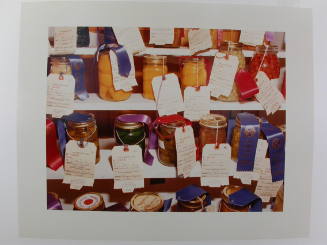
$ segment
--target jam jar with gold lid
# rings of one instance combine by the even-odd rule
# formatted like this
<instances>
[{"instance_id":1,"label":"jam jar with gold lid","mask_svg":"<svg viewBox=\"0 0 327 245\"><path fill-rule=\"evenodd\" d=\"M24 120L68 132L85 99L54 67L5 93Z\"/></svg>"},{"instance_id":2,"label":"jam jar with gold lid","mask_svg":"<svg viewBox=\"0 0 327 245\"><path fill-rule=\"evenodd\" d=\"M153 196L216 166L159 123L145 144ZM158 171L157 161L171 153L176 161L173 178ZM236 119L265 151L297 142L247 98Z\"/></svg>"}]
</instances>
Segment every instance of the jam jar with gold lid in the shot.
<instances>
[{"instance_id":1,"label":"jam jar with gold lid","mask_svg":"<svg viewBox=\"0 0 327 245\"><path fill-rule=\"evenodd\" d=\"M248 205L242 207L233 205L230 201L229 198L230 195L242 189L242 187L238 186L230 185L232 186L225 186L222 191L222 200L220 201L219 208L219 212L249 212L250 208L250 206Z\"/></svg>"},{"instance_id":2,"label":"jam jar with gold lid","mask_svg":"<svg viewBox=\"0 0 327 245\"><path fill-rule=\"evenodd\" d=\"M158 212L162 210L164 205L164 201L158 193L152 192L144 192L142 193L136 193L131 199L130 203L130 207L131 211L140 212Z\"/></svg>"},{"instance_id":3,"label":"jam jar with gold lid","mask_svg":"<svg viewBox=\"0 0 327 245\"><path fill-rule=\"evenodd\" d=\"M155 99L152 86L152 82L153 78L159 76L163 76L168 73L167 58L166 56L154 55L145 55L143 59L143 97L147 99L153 100Z\"/></svg>"},{"instance_id":4,"label":"jam jar with gold lid","mask_svg":"<svg viewBox=\"0 0 327 245\"><path fill-rule=\"evenodd\" d=\"M100 211L104 210L105 206L103 198L101 194L94 192L90 192L81 195L74 200L74 210L85 211Z\"/></svg>"},{"instance_id":5,"label":"jam jar with gold lid","mask_svg":"<svg viewBox=\"0 0 327 245\"><path fill-rule=\"evenodd\" d=\"M68 59L69 58L57 56L51 56L49 59L50 69L50 73L57 74L62 74L71 75L72 73L72 71L70 63Z\"/></svg>"},{"instance_id":6,"label":"jam jar with gold lid","mask_svg":"<svg viewBox=\"0 0 327 245\"><path fill-rule=\"evenodd\" d=\"M183 57L182 60L180 73L181 85L184 91L184 89L189 86L192 87L205 86L207 81L207 72L204 58L198 57Z\"/></svg>"},{"instance_id":7,"label":"jam jar with gold lid","mask_svg":"<svg viewBox=\"0 0 327 245\"><path fill-rule=\"evenodd\" d=\"M227 122L226 117L220 114L207 114L200 119L199 123L200 127L199 134L199 146L201 153L203 148L206 144L217 144L218 146L222 143L226 143L226 132Z\"/></svg>"},{"instance_id":8,"label":"jam jar with gold lid","mask_svg":"<svg viewBox=\"0 0 327 245\"><path fill-rule=\"evenodd\" d=\"M192 200L188 201L182 201L178 200L177 207L179 212L194 212L200 210L204 211L207 204L206 202L207 196L209 194L205 193L200 196Z\"/></svg>"},{"instance_id":9,"label":"jam jar with gold lid","mask_svg":"<svg viewBox=\"0 0 327 245\"><path fill-rule=\"evenodd\" d=\"M65 115L66 129L68 140L75 140L81 143L82 146L84 142L90 142L94 143L97 149L96 152L96 163L99 162L100 158L99 142L96 121L94 115L90 113L73 113L73 114L66 116Z\"/></svg>"}]
</instances>

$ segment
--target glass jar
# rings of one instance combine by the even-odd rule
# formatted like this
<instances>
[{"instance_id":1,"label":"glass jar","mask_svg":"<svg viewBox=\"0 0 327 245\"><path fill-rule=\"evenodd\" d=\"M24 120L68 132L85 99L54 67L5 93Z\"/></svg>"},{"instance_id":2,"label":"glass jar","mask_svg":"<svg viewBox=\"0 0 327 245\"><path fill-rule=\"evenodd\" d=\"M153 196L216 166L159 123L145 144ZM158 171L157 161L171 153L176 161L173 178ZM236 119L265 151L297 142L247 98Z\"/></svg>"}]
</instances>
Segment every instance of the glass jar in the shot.
<instances>
[{"instance_id":1,"label":"glass jar","mask_svg":"<svg viewBox=\"0 0 327 245\"><path fill-rule=\"evenodd\" d=\"M64 57L52 56L50 58L50 73L57 74L63 74L70 75L72 74L72 70L68 58Z\"/></svg>"},{"instance_id":2,"label":"glass jar","mask_svg":"<svg viewBox=\"0 0 327 245\"><path fill-rule=\"evenodd\" d=\"M153 78L158 76L162 76L168 73L167 60L167 56L148 55L143 57L143 97L147 99L153 100L155 99L152 86L152 82Z\"/></svg>"},{"instance_id":3,"label":"glass jar","mask_svg":"<svg viewBox=\"0 0 327 245\"><path fill-rule=\"evenodd\" d=\"M205 193L200 196L192 200L188 201L182 201L178 200L177 205L177 210L180 212L194 212L200 210L204 211L207 204L206 200L207 198L207 194Z\"/></svg>"},{"instance_id":4,"label":"glass jar","mask_svg":"<svg viewBox=\"0 0 327 245\"><path fill-rule=\"evenodd\" d=\"M94 143L97 149L96 152L96 163L98 163L100 159L99 141L98 136L96 121L94 115L90 113L85 114L79 113L74 113L66 117L66 127L68 140L75 140L81 142L90 142Z\"/></svg>"},{"instance_id":5,"label":"glass jar","mask_svg":"<svg viewBox=\"0 0 327 245\"><path fill-rule=\"evenodd\" d=\"M131 91L127 92L123 90L115 90L113 82L112 67L110 58L109 53L109 49L105 49L99 53L98 64L98 70L99 92L99 96L103 99L109 101L120 101L127 100L130 96L132 92Z\"/></svg>"},{"instance_id":6,"label":"glass jar","mask_svg":"<svg viewBox=\"0 0 327 245\"><path fill-rule=\"evenodd\" d=\"M245 58L243 53L242 48L243 45L241 43L225 42L220 46L220 52L228 55L232 55L237 57L239 62L238 68L237 71L238 71L245 68L246 64ZM220 95L217 100L229 102L234 102L239 101L239 92L236 84L234 81L233 86L231 92L229 96L226 96Z\"/></svg>"},{"instance_id":7,"label":"glass jar","mask_svg":"<svg viewBox=\"0 0 327 245\"><path fill-rule=\"evenodd\" d=\"M265 72L269 79L275 79L279 78L280 72L280 67L279 60L277 55L278 51L278 47L276 46L269 46L259 45L257 46L256 47L256 51L250 63L249 67L249 71L251 74L253 78L255 78L258 72L261 71Z\"/></svg>"},{"instance_id":8,"label":"glass jar","mask_svg":"<svg viewBox=\"0 0 327 245\"><path fill-rule=\"evenodd\" d=\"M282 212L283 210L283 205L284 201L283 203L284 195L284 184L282 184L277 193L274 203L272 210L275 212Z\"/></svg>"},{"instance_id":9,"label":"glass jar","mask_svg":"<svg viewBox=\"0 0 327 245\"><path fill-rule=\"evenodd\" d=\"M114 128L115 132L114 133L115 140L118 145L139 145L141 148L143 153L144 153L145 147L145 138L146 134L145 127L144 123L138 122L125 122L121 121L118 119L115 120Z\"/></svg>"},{"instance_id":10,"label":"glass jar","mask_svg":"<svg viewBox=\"0 0 327 245\"><path fill-rule=\"evenodd\" d=\"M208 114L200 119L199 123L200 127L199 136L199 146L201 153L203 148L206 144L218 144L218 146L222 143L226 143L226 133L227 121L225 116L218 114Z\"/></svg>"},{"instance_id":11,"label":"glass jar","mask_svg":"<svg viewBox=\"0 0 327 245\"><path fill-rule=\"evenodd\" d=\"M131 211L142 212L158 212L162 210L164 203L164 201L158 193L152 192L146 192L142 193L138 193L134 195L131 199L130 203L130 207Z\"/></svg>"},{"instance_id":12,"label":"glass jar","mask_svg":"<svg viewBox=\"0 0 327 245\"><path fill-rule=\"evenodd\" d=\"M229 42L238 43L241 31L239 30L232 30L224 29L220 29L217 31L218 39L218 44L219 48L224 42Z\"/></svg>"},{"instance_id":13,"label":"glass jar","mask_svg":"<svg viewBox=\"0 0 327 245\"><path fill-rule=\"evenodd\" d=\"M250 208L249 205L248 205L241 207L233 205L229 200L229 195L230 195L242 189L243 188L239 186L235 186L231 185L233 186L225 186L223 190L222 191L222 198L219 205L219 212L248 212Z\"/></svg>"},{"instance_id":14,"label":"glass jar","mask_svg":"<svg viewBox=\"0 0 327 245\"><path fill-rule=\"evenodd\" d=\"M78 197L74 200L74 210L85 211L103 211L105 207L104 201L102 195L98 193L94 192L88 192L90 193L86 193Z\"/></svg>"},{"instance_id":15,"label":"glass jar","mask_svg":"<svg viewBox=\"0 0 327 245\"><path fill-rule=\"evenodd\" d=\"M182 59L182 65L180 73L181 85L183 90L187 87L189 86L194 87L201 86L205 86L207 81L207 72L206 70L204 58L194 57L186 57Z\"/></svg>"},{"instance_id":16,"label":"glass jar","mask_svg":"<svg viewBox=\"0 0 327 245\"><path fill-rule=\"evenodd\" d=\"M139 27L139 30L141 34L144 44L147 47L166 48L177 48L181 46L181 44L182 28L174 28L174 39L172 44L157 45L155 44L149 44L150 40L150 31L151 31L149 27Z\"/></svg>"}]
</instances>

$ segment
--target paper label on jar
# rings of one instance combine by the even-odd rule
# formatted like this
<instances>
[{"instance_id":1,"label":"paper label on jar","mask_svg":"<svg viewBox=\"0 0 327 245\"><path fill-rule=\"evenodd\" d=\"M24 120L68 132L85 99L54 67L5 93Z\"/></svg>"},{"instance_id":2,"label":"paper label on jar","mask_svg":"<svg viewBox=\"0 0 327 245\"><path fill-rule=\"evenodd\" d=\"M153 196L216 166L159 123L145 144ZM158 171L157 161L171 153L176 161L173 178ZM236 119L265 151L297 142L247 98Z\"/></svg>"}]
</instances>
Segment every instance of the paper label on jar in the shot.
<instances>
[{"instance_id":1,"label":"paper label on jar","mask_svg":"<svg viewBox=\"0 0 327 245\"><path fill-rule=\"evenodd\" d=\"M113 83L115 90L122 90L126 92L132 91L132 87L137 85L137 82L135 76L135 70L133 57L129 52L128 54L131 65L131 69L129 74L128 77L120 76L119 71L117 57L114 53L115 52L109 52L110 59L111 63L112 71Z\"/></svg>"},{"instance_id":2,"label":"paper label on jar","mask_svg":"<svg viewBox=\"0 0 327 245\"><path fill-rule=\"evenodd\" d=\"M230 55L226 58L225 54L219 53L217 53L214 59L214 63L213 64L211 73L209 83L211 94L211 96L218 98L220 95L229 96L232 90L236 73L238 68L239 62L238 58L236 56Z\"/></svg>"},{"instance_id":3,"label":"paper label on jar","mask_svg":"<svg viewBox=\"0 0 327 245\"><path fill-rule=\"evenodd\" d=\"M149 43L151 44L162 45L169 44L173 44L174 40L174 28L150 28L150 39Z\"/></svg>"},{"instance_id":4,"label":"paper label on jar","mask_svg":"<svg viewBox=\"0 0 327 245\"><path fill-rule=\"evenodd\" d=\"M77 28L75 27L55 27L54 32L54 53L57 54L72 54L75 52L77 43Z\"/></svg>"},{"instance_id":5,"label":"paper label on jar","mask_svg":"<svg viewBox=\"0 0 327 245\"><path fill-rule=\"evenodd\" d=\"M164 149L165 149L164 141L163 141L159 139L158 140L158 144L159 148Z\"/></svg>"},{"instance_id":6,"label":"paper label on jar","mask_svg":"<svg viewBox=\"0 0 327 245\"><path fill-rule=\"evenodd\" d=\"M267 115L273 114L277 111L284 105L285 101L283 96L279 90L275 87L272 84L265 72L259 71L257 75L256 74L257 84L259 91L260 92L255 95L256 98L266 111Z\"/></svg>"},{"instance_id":7,"label":"paper label on jar","mask_svg":"<svg viewBox=\"0 0 327 245\"><path fill-rule=\"evenodd\" d=\"M192 121L198 121L205 115L209 114L210 110L210 91L208 86L201 86L199 90L195 90L197 89L193 87L186 87L184 91L184 107L185 105L184 117Z\"/></svg>"},{"instance_id":8,"label":"paper label on jar","mask_svg":"<svg viewBox=\"0 0 327 245\"><path fill-rule=\"evenodd\" d=\"M212 41L209 29L199 29L195 30L190 30L188 33L189 42L189 46L190 52L192 55L200 51L206 50L212 47Z\"/></svg>"},{"instance_id":9,"label":"paper label on jar","mask_svg":"<svg viewBox=\"0 0 327 245\"><path fill-rule=\"evenodd\" d=\"M50 73L47 79L47 104L46 113L51 115L55 118L59 118L64 115L68 115L73 112L74 96L75 84L75 80L73 76L69 74L62 74L62 75Z\"/></svg>"},{"instance_id":10,"label":"paper label on jar","mask_svg":"<svg viewBox=\"0 0 327 245\"><path fill-rule=\"evenodd\" d=\"M241 30L241 32L239 42L244 44L252 46L261 45L263 44L265 32L263 31L249 31Z\"/></svg>"},{"instance_id":11,"label":"paper label on jar","mask_svg":"<svg viewBox=\"0 0 327 245\"><path fill-rule=\"evenodd\" d=\"M181 176L185 178L190 176L193 167L195 166L196 162L196 149L194 135L192 126L186 126L184 127L185 128L181 127L176 128L175 133L176 148L177 154L177 172L178 176Z\"/></svg>"},{"instance_id":12,"label":"paper label on jar","mask_svg":"<svg viewBox=\"0 0 327 245\"><path fill-rule=\"evenodd\" d=\"M83 147L79 146L79 142L74 140L70 140L66 145L65 158L64 172L64 176L63 183L70 184L70 189L80 189L84 186L93 186L95 170L96 152L97 149L95 144L91 142L83 142Z\"/></svg>"},{"instance_id":13,"label":"paper label on jar","mask_svg":"<svg viewBox=\"0 0 327 245\"><path fill-rule=\"evenodd\" d=\"M155 98L156 103L156 107L158 111L159 116L176 114L177 112L184 111L184 104L180 87L178 78L174 73L170 73L165 75L164 81L161 76L154 77L152 81L152 86Z\"/></svg>"},{"instance_id":14,"label":"paper label on jar","mask_svg":"<svg viewBox=\"0 0 327 245\"><path fill-rule=\"evenodd\" d=\"M128 145L128 150L124 151L124 146L117 146L113 147L112 152L112 161L114 180L114 189L122 189L122 192L125 193L133 192L135 188L143 188L144 186L143 162L142 157L142 149L137 145Z\"/></svg>"},{"instance_id":15,"label":"paper label on jar","mask_svg":"<svg viewBox=\"0 0 327 245\"><path fill-rule=\"evenodd\" d=\"M202 158L201 181L201 186L219 187L222 185L229 185L229 177L231 173L232 168L231 159L231 148L229 144L220 144L218 150L215 146L215 144L207 144L203 147L202 154Z\"/></svg>"},{"instance_id":16,"label":"paper label on jar","mask_svg":"<svg viewBox=\"0 0 327 245\"><path fill-rule=\"evenodd\" d=\"M284 181L280 181L272 182L272 177L271 172L270 161L269 157L261 160L261 167L259 172L260 176L258 180L257 185L255 190L255 194L259 196L262 200L264 202L269 202L270 198L272 197L276 197L278 191L283 182Z\"/></svg>"},{"instance_id":17,"label":"paper label on jar","mask_svg":"<svg viewBox=\"0 0 327 245\"><path fill-rule=\"evenodd\" d=\"M133 53L138 52L145 50L145 46L143 42L143 40L138 28L136 27L123 28L113 27L114 32L117 40L119 44L123 45L127 50L133 54Z\"/></svg>"}]
</instances>

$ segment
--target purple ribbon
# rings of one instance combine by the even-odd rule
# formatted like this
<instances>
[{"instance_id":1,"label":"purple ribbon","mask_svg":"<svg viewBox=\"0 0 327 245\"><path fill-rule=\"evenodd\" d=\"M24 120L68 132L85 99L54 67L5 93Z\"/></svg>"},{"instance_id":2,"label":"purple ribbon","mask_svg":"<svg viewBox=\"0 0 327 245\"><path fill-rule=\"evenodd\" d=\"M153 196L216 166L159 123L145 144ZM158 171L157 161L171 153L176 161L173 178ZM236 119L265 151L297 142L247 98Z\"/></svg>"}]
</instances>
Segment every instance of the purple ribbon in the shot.
<instances>
[{"instance_id":1,"label":"purple ribbon","mask_svg":"<svg viewBox=\"0 0 327 245\"><path fill-rule=\"evenodd\" d=\"M263 119L262 126L261 124L261 129L266 137L268 142L268 148L269 152L271 169L272 179L273 182L279 181L284 179L285 159L285 138L283 132L278 128L269 123L267 120Z\"/></svg>"},{"instance_id":2,"label":"purple ribbon","mask_svg":"<svg viewBox=\"0 0 327 245\"><path fill-rule=\"evenodd\" d=\"M204 201L204 206L210 205L211 203L211 198L209 194L204 190L201 188L194 185L190 185L176 192L176 199L179 201L184 202L188 202L193 200L205 194L207 195L205 200Z\"/></svg>"},{"instance_id":3,"label":"purple ribbon","mask_svg":"<svg viewBox=\"0 0 327 245\"><path fill-rule=\"evenodd\" d=\"M62 206L59 199L56 199L51 193L47 193L47 209L50 210L63 210Z\"/></svg>"},{"instance_id":4,"label":"purple ribbon","mask_svg":"<svg viewBox=\"0 0 327 245\"><path fill-rule=\"evenodd\" d=\"M261 198L244 188L235 192L228 197L229 201L229 203L233 205L233 206L242 207L246 206L250 204L251 204L249 212L261 212L262 210L262 202Z\"/></svg>"},{"instance_id":5,"label":"purple ribbon","mask_svg":"<svg viewBox=\"0 0 327 245\"><path fill-rule=\"evenodd\" d=\"M228 142L231 146L231 143L233 135L233 130L235 126L235 120L233 119L229 119L228 122L227 137L227 144Z\"/></svg>"},{"instance_id":6,"label":"purple ribbon","mask_svg":"<svg viewBox=\"0 0 327 245\"><path fill-rule=\"evenodd\" d=\"M149 138L147 146L145 147L144 156L144 160L148 165L152 165L154 158L151 154L150 155L149 149L155 149L156 145L156 136L153 132L152 125L151 126L152 121L150 117L146 115L142 114L124 114L119 116L118 115L117 120L127 123L134 122L138 122L143 123L147 125Z\"/></svg>"},{"instance_id":7,"label":"purple ribbon","mask_svg":"<svg viewBox=\"0 0 327 245\"><path fill-rule=\"evenodd\" d=\"M256 150L258 138L259 137L260 127L258 119L253 115L249 113L243 112L245 113L240 113L236 116L239 118L241 126L241 131L240 135L239 148L237 166L237 171L253 171Z\"/></svg>"},{"instance_id":8,"label":"purple ribbon","mask_svg":"<svg viewBox=\"0 0 327 245\"><path fill-rule=\"evenodd\" d=\"M272 41L274 40L274 36L275 36L274 32L265 32L265 38L266 40L271 42Z\"/></svg>"}]
</instances>

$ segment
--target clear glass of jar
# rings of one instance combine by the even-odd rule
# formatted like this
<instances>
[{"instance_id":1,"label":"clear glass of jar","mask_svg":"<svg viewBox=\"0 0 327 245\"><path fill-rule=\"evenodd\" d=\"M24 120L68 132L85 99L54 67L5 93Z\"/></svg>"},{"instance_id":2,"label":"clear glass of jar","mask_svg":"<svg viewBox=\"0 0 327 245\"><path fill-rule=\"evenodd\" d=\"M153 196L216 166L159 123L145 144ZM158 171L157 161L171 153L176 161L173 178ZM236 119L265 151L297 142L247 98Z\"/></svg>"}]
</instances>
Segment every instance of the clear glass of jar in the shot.
<instances>
[{"instance_id":1,"label":"clear glass of jar","mask_svg":"<svg viewBox=\"0 0 327 245\"><path fill-rule=\"evenodd\" d=\"M205 86L207 82L207 72L204 58L196 57L186 57L182 59L182 64L180 74L181 84L183 91L186 87L191 86L189 87Z\"/></svg>"},{"instance_id":2,"label":"clear glass of jar","mask_svg":"<svg viewBox=\"0 0 327 245\"><path fill-rule=\"evenodd\" d=\"M239 63L237 71L241 70L239 69L244 69L246 65L245 58L242 49L242 43L224 42L220 47L220 52L229 55L237 56ZM239 101L239 94L238 89L235 82L233 84L232 90L229 96L225 96L221 95L218 98L219 101L234 102ZM213 98L214 100L218 100L217 99Z\"/></svg>"},{"instance_id":3,"label":"clear glass of jar","mask_svg":"<svg viewBox=\"0 0 327 245\"><path fill-rule=\"evenodd\" d=\"M235 186L231 185L232 186L225 186L222 191L222 198L220 202L218 210L220 211L218 212L248 212L250 208L249 205L244 206L242 207L233 205L229 200L229 195L230 195L242 189L243 188L239 186Z\"/></svg>"},{"instance_id":4,"label":"clear glass of jar","mask_svg":"<svg viewBox=\"0 0 327 245\"><path fill-rule=\"evenodd\" d=\"M222 143L226 143L226 133L227 121L225 116L218 114L208 114L200 119L199 123L200 127L199 134L199 146L201 153L203 148L206 144L216 144L216 142L218 146Z\"/></svg>"},{"instance_id":5,"label":"clear glass of jar","mask_svg":"<svg viewBox=\"0 0 327 245\"><path fill-rule=\"evenodd\" d=\"M127 100L130 96L132 92L131 91L127 92L123 90L115 90L113 82L112 68L111 61L109 53L109 48L103 50L99 53L98 64L98 70L99 92L99 96L103 99L109 101L120 101Z\"/></svg>"},{"instance_id":6,"label":"clear glass of jar","mask_svg":"<svg viewBox=\"0 0 327 245\"><path fill-rule=\"evenodd\" d=\"M65 74L70 75L72 74L72 70L68 58L64 57L55 56L51 56L50 59L50 73L57 74Z\"/></svg>"},{"instance_id":7,"label":"clear glass of jar","mask_svg":"<svg viewBox=\"0 0 327 245\"><path fill-rule=\"evenodd\" d=\"M96 122L94 115L90 113L74 113L70 115L69 115L67 119L66 120L66 129L68 140L75 140L81 143L81 147L83 147L84 142L90 142L94 143L97 149L96 152L96 163L98 163L100 159L100 155L99 144L98 134Z\"/></svg>"},{"instance_id":8,"label":"clear glass of jar","mask_svg":"<svg viewBox=\"0 0 327 245\"><path fill-rule=\"evenodd\" d=\"M278 56L277 57L278 51L278 47L276 46L269 46L260 45L256 46L256 51L251 61L249 66L249 70L253 78L255 78L258 72L261 71L265 72L269 79L275 79L279 78L280 72L280 66Z\"/></svg>"},{"instance_id":9,"label":"clear glass of jar","mask_svg":"<svg viewBox=\"0 0 327 245\"><path fill-rule=\"evenodd\" d=\"M167 61L167 57L165 56L151 55L145 55L143 59L143 97L147 99L153 100L155 99L152 86L152 82L153 78L158 76L162 76L168 73Z\"/></svg>"}]
</instances>

